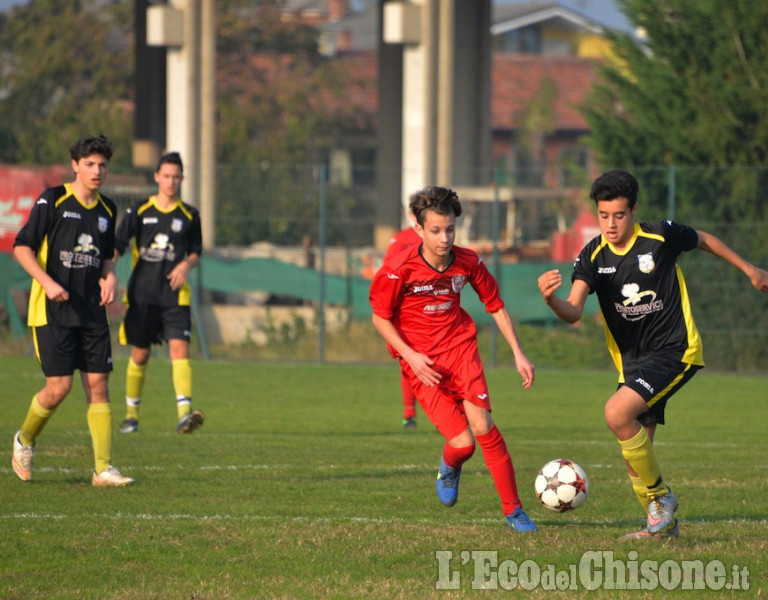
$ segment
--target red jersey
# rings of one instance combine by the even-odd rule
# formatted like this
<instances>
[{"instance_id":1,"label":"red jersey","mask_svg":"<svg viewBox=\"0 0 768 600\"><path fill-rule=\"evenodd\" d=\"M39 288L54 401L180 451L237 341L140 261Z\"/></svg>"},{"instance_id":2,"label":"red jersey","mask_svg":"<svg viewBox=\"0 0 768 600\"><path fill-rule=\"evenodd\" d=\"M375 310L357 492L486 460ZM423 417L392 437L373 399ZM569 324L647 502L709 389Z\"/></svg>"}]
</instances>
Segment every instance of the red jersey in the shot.
<instances>
[{"instance_id":1,"label":"red jersey","mask_svg":"<svg viewBox=\"0 0 768 600\"><path fill-rule=\"evenodd\" d=\"M428 356L442 353L476 336L476 327L471 317L460 307L460 293L467 283L472 286L490 314L504 307L499 291L498 284L476 252L456 246L452 247L454 260L444 272L438 272L421 257L419 246L414 246L410 250L399 253L386 260L374 277L370 288L369 299L375 315L392 322L405 342L415 350ZM391 355L397 356L396 352L388 345Z\"/></svg>"},{"instance_id":2,"label":"red jersey","mask_svg":"<svg viewBox=\"0 0 768 600\"><path fill-rule=\"evenodd\" d=\"M389 243L384 255L384 261L385 261L402 251L411 247L420 245L422 243L422 239L412 226L397 233L390 238Z\"/></svg>"}]
</instances>

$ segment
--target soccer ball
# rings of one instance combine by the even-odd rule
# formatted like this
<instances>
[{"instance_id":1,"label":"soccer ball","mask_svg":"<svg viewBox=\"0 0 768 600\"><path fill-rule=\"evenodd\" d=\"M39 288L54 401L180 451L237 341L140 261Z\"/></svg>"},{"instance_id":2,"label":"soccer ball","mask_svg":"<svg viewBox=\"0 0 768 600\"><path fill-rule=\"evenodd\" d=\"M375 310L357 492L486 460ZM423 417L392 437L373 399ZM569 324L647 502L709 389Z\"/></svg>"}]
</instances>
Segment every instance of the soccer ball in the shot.
<instances>
[{"instance_id":1,"label":"soccer ball","mask_svg":"<svg viewBox=\"0 0 768 600\"><path fill-rule=\"evenodd\" d=\"M565 512L576 508L582 505L586 499L589 486L588 478L583 469L578 464L566 459L555 459L545 464L537 474L534 484L536 497L545 508L557 512Z\"/></svg>"}]
</instances>

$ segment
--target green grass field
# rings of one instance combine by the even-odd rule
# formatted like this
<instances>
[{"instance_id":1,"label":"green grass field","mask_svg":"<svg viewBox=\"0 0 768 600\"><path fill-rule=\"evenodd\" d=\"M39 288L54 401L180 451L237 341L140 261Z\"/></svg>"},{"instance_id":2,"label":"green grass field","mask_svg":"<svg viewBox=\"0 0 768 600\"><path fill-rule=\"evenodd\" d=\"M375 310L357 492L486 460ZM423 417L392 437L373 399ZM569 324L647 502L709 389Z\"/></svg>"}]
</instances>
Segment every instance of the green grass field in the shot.
<instances>
[{"instance_id":1,"label":"green grass field","mask_svg":"<svg viewBox=\"0 0 768 600\"><path fill-rule=\"evenodd\" d=\"M11 441L43 379L33 358L2 357L0 364L3 457L0 478L0 599L165 599L204 600L266 598L454 598L473 592L473 586L512 587L515 565L522 575L544 573L543 583L528 593L535 598L553 594L545 587L566 587L563 597L641 598L670 593L659 585L655 591L611 590L610 577L626 565L626 579L653 586L654 580L637 572L649 567L668 587L691 585L682 561L698 561L711 577L697 581L709 589L681 592L695 598L719 596L734 581L751 589L730 593L744 597L768 596L768 427L765 378L701 373L669 403L666 426L657 434L657 450L665 475L680 497L681 537L675 540L618 541L619 536L639 527L644 517L627 481L616 442L603 424L602 405L616 383L614 372L539 370L533 390L522 391L517 373L505 368L488 370L495 418L513 454L523 503L540 528L536 535L512 534L504 525L499 502L479 449L463 471L459 503L451 509L439 505L433 489L442 440L423 416L416 431L402 431L398 375L395 367L266 363L195 362L195 405L206 412L206 426L191 436L176 435L169 363L161 359L150 364L139 433L114 436L113 463L138 482L126 489L95 489L90 485L91 449L80 382L38 439L34 481L20 482L10 468ZM558 515L539 507L532 492L535 473L548 459L567 456L583 466L591 479L587 504L569 514ZM124 362L119 362L111 380L114 430L123 418ZM482 556L495 557L502 568L483 570ZM600 589L587 593L585 582Z\"/></svg>"}]
</instances>

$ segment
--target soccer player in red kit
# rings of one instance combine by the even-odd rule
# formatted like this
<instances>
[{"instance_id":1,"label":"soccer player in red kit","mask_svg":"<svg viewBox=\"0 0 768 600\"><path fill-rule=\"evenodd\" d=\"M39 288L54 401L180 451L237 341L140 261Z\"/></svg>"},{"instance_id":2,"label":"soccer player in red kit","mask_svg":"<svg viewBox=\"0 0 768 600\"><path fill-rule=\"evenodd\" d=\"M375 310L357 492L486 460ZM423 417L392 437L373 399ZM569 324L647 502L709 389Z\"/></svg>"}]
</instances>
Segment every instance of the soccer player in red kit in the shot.
<instances>
[{"instance_id":1,"label":"soccer player in red kit","mask_svg":"<svg viewBox=\"0 0 768 600\"><path fill-rule=\"evenodd\" d=\"M534 367L524 353L509 315L500 296L497 283L475 251L454 246L456 218L462 213L459 198L453 190L440 187L429 187L414 194L410 200L410 208L416 220L415 229L423 243L384 262L372 281L369 299L373 308L373 324L385 340L391 354L399 359L401 367L424 411L446 440L437 477L436 488L439 500L448 507L457 503L459 481L463 464L474 454L476 440L480 446L487 466L494 480L508 527L513 530L524 532L536 531L536 526L523 510L517 491L514 469L504 438L492 420L488 388L477 346L476 327L472 319L460 306L460 294L466 284L471 285L491 315L511 348L525 389L530 388L534 379Z\"/></svg>"},{"instance_id":2,"label":"soccer player in red kit","mask_svg":"<svg viewBox=\"0 0 768 600\"><path fill-rule=\"evenodd\" d=\"M383 260L385 262L392 257L399 253L421 244L422 240L413 227L408 227L393 235L385 252ZM405 373L401 371L401 386L403 402L403 419L402 424L405 429L412 429L417 427L416 398L411 388Z\"/></svg>"}]
</instances>

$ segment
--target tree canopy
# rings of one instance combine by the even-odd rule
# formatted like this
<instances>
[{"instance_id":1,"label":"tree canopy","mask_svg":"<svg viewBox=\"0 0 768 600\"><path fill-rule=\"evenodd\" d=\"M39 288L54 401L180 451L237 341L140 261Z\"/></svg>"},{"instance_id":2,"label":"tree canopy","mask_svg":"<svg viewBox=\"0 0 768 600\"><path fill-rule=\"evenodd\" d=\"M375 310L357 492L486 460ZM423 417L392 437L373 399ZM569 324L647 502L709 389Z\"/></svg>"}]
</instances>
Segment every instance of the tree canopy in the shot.
<instances>
[{"instance_id":1,"label":"tree canopy","mask_svg":"<svg viewBox=\"0 0 768 600\"><path fill-rule=\"evenodd\" d=\"M0 162L31 164L57 164L66 160L67 150L75 140L86 135L103 133L115 142L117 150L113 162L119 165L131 165L130 143L132 132L132 78L133 24L130 4L117 1L105 2L97 0L34 0L3 15L0 30Z\"/></svg>"},{"instance_id":2,"label":"tree canopy","mask_svg":"<svg viewBox=\"0 0 768 600\"><path fill-rule=\"evenodd\" d=\"M638 43L627 33L609 32L619 61L602 66L602 81L583 110L592 130L591 143L605 163L623 165L663 165L768 166L768 51L768 3L751 0L731 0L727 2L675 0L616 0L629 20L645 34L644 42Z\"/></svg>"}]
</instances>

